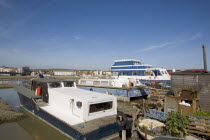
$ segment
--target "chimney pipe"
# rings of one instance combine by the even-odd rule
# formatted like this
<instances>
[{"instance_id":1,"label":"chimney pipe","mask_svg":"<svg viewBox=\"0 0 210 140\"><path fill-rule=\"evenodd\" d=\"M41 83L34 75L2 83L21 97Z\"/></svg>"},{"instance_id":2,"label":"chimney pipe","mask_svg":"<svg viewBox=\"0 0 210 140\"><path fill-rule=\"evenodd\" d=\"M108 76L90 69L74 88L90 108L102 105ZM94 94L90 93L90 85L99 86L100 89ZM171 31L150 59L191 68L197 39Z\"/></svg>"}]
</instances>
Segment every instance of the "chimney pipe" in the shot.
<instances>
[{"instance_id":1,"label":"chimney pipe","mask_svg":"<svg viewBox=\"0 0 210 140\"><path fill-rule=\"evenodd\" d=\"M203 55L204 67L204 71L207 72L207 65L206 52L206 47L203 43L202 49L203 47Z\"/></svg>"}]
</instances>

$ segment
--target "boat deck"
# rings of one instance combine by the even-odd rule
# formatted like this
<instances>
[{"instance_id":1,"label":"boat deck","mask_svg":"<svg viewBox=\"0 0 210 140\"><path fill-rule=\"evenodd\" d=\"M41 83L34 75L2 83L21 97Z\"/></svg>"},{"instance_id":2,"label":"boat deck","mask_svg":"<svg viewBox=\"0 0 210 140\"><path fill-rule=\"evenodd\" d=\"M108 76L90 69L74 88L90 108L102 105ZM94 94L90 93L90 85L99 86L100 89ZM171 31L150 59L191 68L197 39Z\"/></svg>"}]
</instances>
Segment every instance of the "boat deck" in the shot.
<instances>
[{"instance_id":1,"label":"boat deck","mask_svg":"<svg viewBox=\"0 0 210 140\"><path fill-rule=\"evenodd\" d=\"M111 115L113 116L108 116L96 119L90 121L84 122L81 123L80 120L76 120L76 118L71 118L71 120L68 116L66 119L66 121L72 121L67 123L74 129L80 133L84 135L85 135L94 131L99 130L97 129L102 128L108 125L112 125L112 124L116 123L116 115ZM48 112L50 112L52 113L53 110L51 109L53 108L49 108L49 105L41 100L39 100L41 99L37 100L37 105L41 108ZM59 111L57 112L53 112L61 115L58 116L61 116L62 115ZM75 125L70 125L70 123L72 123ZM67 114L63 114L65 117L66 115ZM78 124L75 124L76 123Z\"/></svg>"},{"instance_id":2,"label":"boat deck","mask_svg":"<svg viewBox=\"0 0 210 140\"><path fill-rule=\"evenodd\" d=\"M38 99L37 101L36 99L36 103L39 107L43 107L48 106L48 103L43 102L43 100L42 99Z\"/></svg>"},{"instance_id":3,"label":"boat deck","mask_svg":"<svg viewBox=\"0 0 210 140\"><path fill-rule=\"evenodd\" d=\"M96 130L98 130L98 129L106 126L109 125L116 123L116 115L111 115L113 116L108 116L97 119L96 119L86 122L78 124L72 126L72 128L78 131L83 134L87 134Z\"/></svg>"},{"instance_id":4,"label":"boat deck","mask_svg":"<svg viewBox=\"0 0 210 140\"><path fill-rule=\"evenodd\" d=\"M64 114L58 110L54 109L51 107L46 103L41 100L43 99L37 99L36 102L37 105L42 109L53 115L54 114L58 114L56 115L62 117L62 121L63 120L68 124L74 129L78 131L79 133L84 134L84 135L99 129L100 128L116 123L116 115L113 115L100 118L85 122L83 122L75 117L76 118L72 118L72 114L70 119L68 114ZM74 125L71 125L72 124Z\"/></svg>"}]
</instances>

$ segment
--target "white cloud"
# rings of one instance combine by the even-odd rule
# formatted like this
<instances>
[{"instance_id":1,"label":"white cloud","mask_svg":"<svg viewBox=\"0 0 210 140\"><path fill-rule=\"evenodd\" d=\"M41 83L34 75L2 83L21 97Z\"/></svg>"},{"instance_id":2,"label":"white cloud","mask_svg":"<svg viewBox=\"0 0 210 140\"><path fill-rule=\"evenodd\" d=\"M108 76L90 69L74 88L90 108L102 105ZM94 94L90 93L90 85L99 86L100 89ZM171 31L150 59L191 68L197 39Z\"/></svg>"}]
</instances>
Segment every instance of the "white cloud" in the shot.
<instances>
[{"instance_id":1,"label":"white cloud","mask_svg":"<svg viewBox=\"0 0 210 140\"><path fill-rule=\"evenodd\" d=\"M82 37L76 35L71 37L76 40L80 40L81 38Z\"/></svg>"},{"instance_id":2,"label":"white cloud","mask_svg":"<svg viewBox=\"0 0 210 140\"><path fill-rule=\"evenodd\" d=\"M203 34L202 33L198 33L194 35L187 40L191 40L189 41L194 40L203 36Z\"/></svg>"},{"instance_id":3,"label":"white cloud","mask_svg":"<svg viewBox=\"0 0 210 140\"><path fill-rule=\"evenodd\" d=\"M193 35L190 37L191 38L179 40L175 42L169 42L163 43L159 45L153 45L146 48L141 49L135 52L143 52L148 51L159 48L168 47L172 48L176 47L178 47L173 45L179 43L184 42L191 41L199 38L203 36L203 34L201 33L197 33Z\"/></svg>"},{"instance_id":4,"label":"white cloud","mask_svg":"<svg viewBox=\"0 0 210 140\"><path fill-rule=\"evenodd\" d=\"M160 48L167 47L176 43L178 42L167 42L159 45L153 45L146 48L144 48L138 51L139 52L143 52L155 49Z\"/></svg>"}]
</instances>

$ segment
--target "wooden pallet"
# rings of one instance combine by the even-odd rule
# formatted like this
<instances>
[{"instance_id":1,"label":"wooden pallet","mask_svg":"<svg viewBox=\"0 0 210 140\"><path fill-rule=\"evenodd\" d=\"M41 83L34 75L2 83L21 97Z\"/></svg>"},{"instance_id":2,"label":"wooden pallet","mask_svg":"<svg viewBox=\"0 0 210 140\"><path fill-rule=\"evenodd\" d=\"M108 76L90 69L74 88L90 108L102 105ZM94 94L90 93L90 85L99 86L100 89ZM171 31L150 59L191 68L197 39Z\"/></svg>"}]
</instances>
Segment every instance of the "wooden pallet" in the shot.
<instances>
[{"instance_id":1,"label":"wooden pallet","mask_svg":"<svg viewBox=\"0 0 210 140\"><path fill-rule=\"evenodd\" d=\"M187 131L190 133L200 134L203 135L210 136L210 117L206 117L200 116L191 115L190 117L189 115L191 123L187 126Z\"/></svg>"}]
</instances>

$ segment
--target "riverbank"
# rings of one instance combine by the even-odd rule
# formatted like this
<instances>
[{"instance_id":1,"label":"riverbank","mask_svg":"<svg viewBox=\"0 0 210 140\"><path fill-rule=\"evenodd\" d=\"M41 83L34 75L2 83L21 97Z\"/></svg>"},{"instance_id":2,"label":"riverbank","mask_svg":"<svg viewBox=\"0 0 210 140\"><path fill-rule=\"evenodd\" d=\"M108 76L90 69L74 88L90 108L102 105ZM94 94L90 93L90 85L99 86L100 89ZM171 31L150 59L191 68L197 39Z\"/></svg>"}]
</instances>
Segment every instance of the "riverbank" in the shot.
<instances>
[{"instance_id":1,"label":"riverbank","mask_svg":"<svg viewBox=\"0 0 210 140\"><path fill-rule=\"evenodd\" d=\"M29 80L33 78L36 78L38 76L0 76L0 81L9 80Z\"/></svg>"},{"instance_id":2,"label":"riverbank","mask_svg":"<svg viewBox=\"0 0 210 140\"><path fill-rule=\"evenodd\" d=\"M33 78L37 78L37 76L0 76L0 81L11 80L29 80ZM49 78L62 79L79 79L79 77L75 77L65 76L50 76L45 78Z\"/></svg>"},{"instance_id":3,"label":"riverbank","mask_svg":"<svg viewBox=\"0 0 210 140\"><path fill-rule=\"evenodd\" d=\"M2 101L4 100L0 98L0 124L7 122L12 122L17 121L21 119L23 119L24 115L21 113L16 112L12 110L10 106L4 101Z\"/></svg>"},{"instance_id":4,"label":"riverbank","mask_svg":"<svg viewBox=\"0 0 210 140\"><path fill-rule=\"evenodd\" d=\"M0 89L11 88L12 88L16 85L12 84L0 84Z\"/></svg>"}]
</instances>

